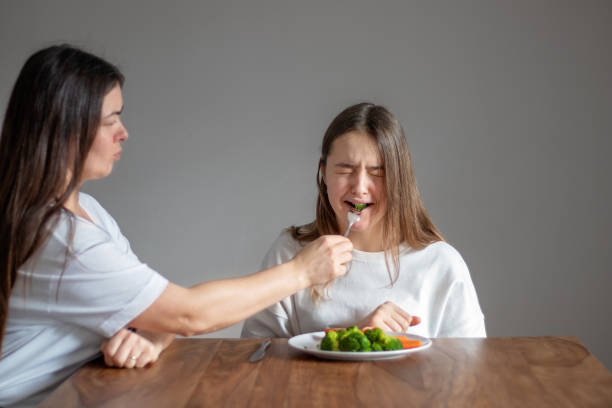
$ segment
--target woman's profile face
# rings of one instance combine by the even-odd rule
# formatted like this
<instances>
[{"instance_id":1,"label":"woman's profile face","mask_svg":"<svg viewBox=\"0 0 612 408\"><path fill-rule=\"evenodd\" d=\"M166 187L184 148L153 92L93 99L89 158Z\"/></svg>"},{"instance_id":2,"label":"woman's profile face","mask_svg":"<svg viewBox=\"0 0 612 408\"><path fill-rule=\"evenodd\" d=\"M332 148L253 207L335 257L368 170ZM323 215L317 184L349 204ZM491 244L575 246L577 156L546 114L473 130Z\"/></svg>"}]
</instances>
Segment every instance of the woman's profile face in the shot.
<instances>
[{"instance_id":1,"label":"woman's profile face","mask_svg":"<svg viewBox=\"0 0 612 408\"><path fill-rule=\"evenodd\" d=\"M101 114L100 125L91 148L85 161L82 181L102 178L107 176L111 173L115 161L119 160L122 148L120 144L128 138L128 134L120 119L120 115L123 108L123 100L120 86L116 85L104 98Z\"/></svg>"},{"instance_id":2,"label":"woman's profile face","mask_svg":"<svg viewBox=\"0 0 612 408\"><path fill-rule=\"evenodd\" d=\"M382 221L386 212L385 177L384 169L377 144L368 134L358 131L352 131L339 137L333 142L323 170L323 178L327 188L328 199L334 211L341 233L345 231L348 225L347 216L348 211L358 212L355 206L366 206L360 213L360 220L353 225L350 235L355 244L360 240L380 242L382 235Z\"/></svg>"}]
</instances>

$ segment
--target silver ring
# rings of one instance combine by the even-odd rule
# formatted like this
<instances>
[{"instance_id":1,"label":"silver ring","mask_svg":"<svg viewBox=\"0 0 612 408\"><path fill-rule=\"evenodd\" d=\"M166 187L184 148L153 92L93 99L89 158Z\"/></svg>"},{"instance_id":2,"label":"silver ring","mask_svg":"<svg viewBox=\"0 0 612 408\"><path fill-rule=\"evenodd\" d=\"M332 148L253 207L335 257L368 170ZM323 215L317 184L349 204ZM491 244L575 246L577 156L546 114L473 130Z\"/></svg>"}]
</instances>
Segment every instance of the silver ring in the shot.
<instances>
[{"instance_id":1,"label":"silver ring","mask_svg":"<svg viewBox=\"0 0 612 408\"><path fill-rule=\"evenodd\" d=\"M132 355L130 358L130 360L134 361L137 360L137 356L136 355Z\"/></svg>"}]
</instances>

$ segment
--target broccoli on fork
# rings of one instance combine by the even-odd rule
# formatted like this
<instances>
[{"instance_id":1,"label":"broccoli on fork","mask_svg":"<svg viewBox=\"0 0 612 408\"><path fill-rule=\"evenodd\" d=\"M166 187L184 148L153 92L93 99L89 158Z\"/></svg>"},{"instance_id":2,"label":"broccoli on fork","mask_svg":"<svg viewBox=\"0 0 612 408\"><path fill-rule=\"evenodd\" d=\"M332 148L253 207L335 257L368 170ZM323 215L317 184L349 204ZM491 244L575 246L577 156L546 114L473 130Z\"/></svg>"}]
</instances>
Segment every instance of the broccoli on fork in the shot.
<instances>
[{"instance_id":1,"label":"broccoli on fork","mask_svg":"<svg viewBox=\"0 0 612 408\"><path fill-rule=\"evenodd\" d=\"M354 207L359 211L360 211L367 207L367 204L355 204Z\"/></svg>"},{"instance_id":2,"label":"broccoli on fork","mask_svg":"<svg viewBox=\"0 0 612 408\"><path fill-rule=\"evenodd\" d=\"M359 212L360 212L373 203L362 203L360 204L354 203L350 201L345 201L345 203L346 203Z\"/></svg>"}]
</instances>

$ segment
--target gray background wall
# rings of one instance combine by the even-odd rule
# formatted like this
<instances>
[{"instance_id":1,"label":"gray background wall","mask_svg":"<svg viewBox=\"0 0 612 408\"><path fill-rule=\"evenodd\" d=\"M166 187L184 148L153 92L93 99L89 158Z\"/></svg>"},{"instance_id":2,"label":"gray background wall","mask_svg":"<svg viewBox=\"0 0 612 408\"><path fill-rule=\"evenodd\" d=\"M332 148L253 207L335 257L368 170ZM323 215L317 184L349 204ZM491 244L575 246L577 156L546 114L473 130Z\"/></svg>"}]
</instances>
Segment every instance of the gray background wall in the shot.
<instances>
[{"instance_id":1,"label":"gray background wall","mask_svg":"<svg viewBox=\"0 0 612 408\"><path fill-rule=\"evenodd\" d=\"M314 214L314 176L322 134L332 118L347 105L366 100L387 105L403 123L411 147L422 197L434 221L467 261L485 313L489 336L577 335L597 357L612 369L611 276L612 187L609 179L612 124L612 3L608 1L366 1L360 2L226 1L162 2L140 1L1 1L0 6L0 106L3 115L12 85L26 57L41 47L62 41L79 45L118 64L126 75L124 120L131 133L122 158L110 178L85 185L116 218L141 259L182 285L254 272L268 247L282 227L311 220ZM239 336L240 324L213 335Z\"/></svg>"}]
</instances>

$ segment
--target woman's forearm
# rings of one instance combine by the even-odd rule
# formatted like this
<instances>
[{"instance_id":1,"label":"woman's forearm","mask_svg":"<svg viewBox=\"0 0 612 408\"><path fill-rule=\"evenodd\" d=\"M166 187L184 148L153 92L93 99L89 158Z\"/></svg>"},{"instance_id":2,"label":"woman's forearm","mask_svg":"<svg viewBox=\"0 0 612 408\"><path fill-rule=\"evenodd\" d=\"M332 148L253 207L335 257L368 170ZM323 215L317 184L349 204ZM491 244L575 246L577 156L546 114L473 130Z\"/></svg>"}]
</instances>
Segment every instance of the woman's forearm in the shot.
<instances>
[{"instance_id":1,"label":"woman's forearm","mask_svg":"<svg viewBox=\"0 0 612 408\"><path fill-rule=\"evenodd\" d=\"M203 283L187 289L171 283L153 304L131 322L130 326L150 331L176 333L187 336L215 331L239 322L282 299L300 290L316 284L323 284L346 273L345 264L351 260L352 243L347 239L339 236L323 236L307 245L290 261L242 278L229 279Z\"/></svg>"},{"instance_id":2,"label":"woman's forearm","mask_svg":"<svg viewBox=\"0 0 612 408\"><path fill-rule=\"evenodd\" d=\"M137 334L138 334L149 340L158 349L160 353L164 350L171 344L175 337L175 334L166 333L158 332L153 332L145 330L139 330Z\"/></svg>"},{"instance_id":3,"label":"woman's forearm","mask_svg":"<svg viewBox=\"0 0 612 408\"><path fill-rule=\"evenodd\" d=\"M186 336L211 332L230 326L243 320L255 313L296 292L311 285L298 270L295 262L289 262L245 277L201 283L190 288L184 288L171 283L155 302L144 312L130 323L131 327L158 332L177 333Z\"/></svg>"},{"instance_id":4,"label":"woman's forearm","mask_svg":"<svg viewBox=\"0 0 612 408\"><path fill-rule=\"evenodd\" d=\"M310 285L296 269L294 263L289 262L243 278L229 279L200 284L189 289L193 292L193 301L195 313L191 314L188 326L195 328L197 332L212 332L237 323L294 293Z\"/></svg>"}]
</instances>

